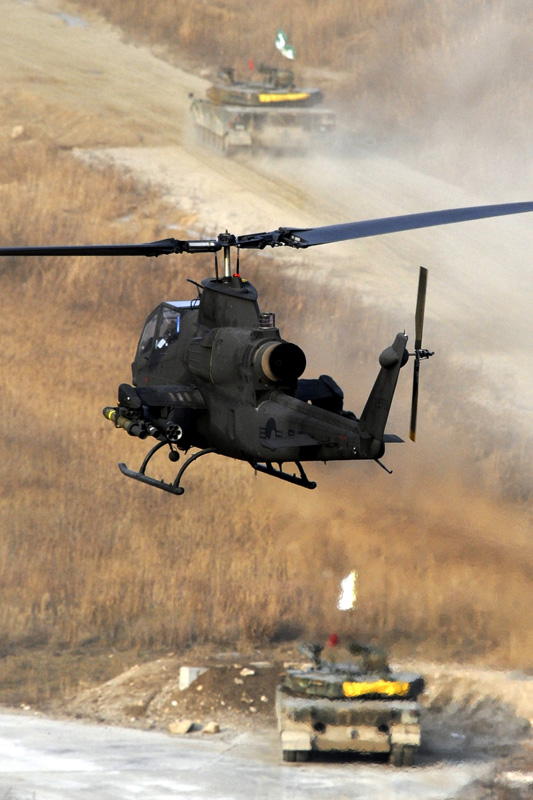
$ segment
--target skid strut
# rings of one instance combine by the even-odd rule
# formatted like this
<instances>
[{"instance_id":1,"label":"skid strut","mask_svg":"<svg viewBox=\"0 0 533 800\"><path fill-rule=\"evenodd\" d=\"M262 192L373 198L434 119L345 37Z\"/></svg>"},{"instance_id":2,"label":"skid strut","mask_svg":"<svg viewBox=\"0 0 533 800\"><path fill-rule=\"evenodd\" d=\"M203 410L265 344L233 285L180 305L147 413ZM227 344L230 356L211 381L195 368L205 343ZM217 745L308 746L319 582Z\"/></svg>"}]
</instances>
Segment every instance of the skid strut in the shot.
<instances>
[{"instance_id":1,"label":"skid strut","mask_svg":"<svg viewBox=\"0 0 533 800\"><path fill-rule=\"evenodd\" d=\"M308 489L313 489L317 486L316 482L309 480L300 462L298 461L294 462L300 474L296 475L283 472L281 463L278 464L278 468L274 467L272 462L259 462L249 461L254 470L280 479Z\"/></svg>"},{"instance_id":2,"label":"skid strut","mask_svg":"<svg viewBox=\"0 0 533 800\"><path fill-rule=\"evenodd\" d=\"M147 465L153 456L158 450L167 445L171 448L169 458L173 454L177 455L176 451L172 449L170 442L166 440L157 443L148 453L143 461L139 471L130 470L123 462L118 464L120 470L125 476L170 493L176 495L182 495L185 490L180 484L182 476L189 465L194 461L205 454L217 452L215 448L206 448L189 457L181 467L174 481L170 483L151 477L145 473Z\"/></svg>"}]
</instances>

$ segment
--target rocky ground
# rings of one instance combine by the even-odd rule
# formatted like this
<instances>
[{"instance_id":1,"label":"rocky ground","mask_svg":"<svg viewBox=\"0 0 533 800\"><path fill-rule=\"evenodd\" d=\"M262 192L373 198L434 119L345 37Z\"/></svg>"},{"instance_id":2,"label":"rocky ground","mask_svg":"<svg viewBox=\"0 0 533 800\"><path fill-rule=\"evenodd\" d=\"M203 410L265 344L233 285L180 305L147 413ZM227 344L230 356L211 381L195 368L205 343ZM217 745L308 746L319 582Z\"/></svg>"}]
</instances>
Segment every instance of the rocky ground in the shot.
<instances>
[{"instance_id":1,"label":"rocky ground","mask_svg":"<svg viewBox=\"0 0 533 800\"><path fill-rule=\"evenodd\" d=\"M293 661L294 652L288 647L286 653L257 651L244 655L238 652L207 653L201 649L189 653L184 657L173 653L144 664L135 665L116 677L96 687L84 690L66 700L53 704L53 710L58 713L107 723L155 729L171 729L180 722L189 721L191 725L189 733L200 732L211 722L216 722L222 732L257 723L275 725L275 689L284 668ZM180 689L180 676L187 667L205 670L186 689Z\"/></svg>"}]
</instances>

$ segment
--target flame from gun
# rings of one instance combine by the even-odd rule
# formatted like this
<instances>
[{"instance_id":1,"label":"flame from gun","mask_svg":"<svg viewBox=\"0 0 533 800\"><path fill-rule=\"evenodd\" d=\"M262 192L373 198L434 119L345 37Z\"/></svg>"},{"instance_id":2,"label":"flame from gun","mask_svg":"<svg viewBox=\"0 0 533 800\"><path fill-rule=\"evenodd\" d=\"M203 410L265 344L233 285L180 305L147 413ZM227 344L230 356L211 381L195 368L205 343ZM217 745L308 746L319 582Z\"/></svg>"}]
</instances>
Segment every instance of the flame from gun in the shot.
<instances>
[{"instance_id":1,"label":"flame from gun","mask_svg":"<svg viewBox=\"0 0 533 800\"><path fill-rule=\"evenodd\" d=\"M337 603L337 608L342 611L351 610L354 606L357 599L357 581L358 575L356 570L352 570L340 583L341 590L340 591Z\"/></svg>"}]
</instances>

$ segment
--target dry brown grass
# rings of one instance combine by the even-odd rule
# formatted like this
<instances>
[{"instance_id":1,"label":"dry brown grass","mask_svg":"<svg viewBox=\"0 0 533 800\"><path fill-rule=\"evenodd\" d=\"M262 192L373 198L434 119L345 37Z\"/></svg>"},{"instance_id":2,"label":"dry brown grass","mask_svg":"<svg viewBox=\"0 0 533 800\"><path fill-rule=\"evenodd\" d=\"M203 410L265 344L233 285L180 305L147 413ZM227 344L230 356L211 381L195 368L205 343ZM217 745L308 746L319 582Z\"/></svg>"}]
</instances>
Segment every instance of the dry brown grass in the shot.
<instances>
[{"instance_id":1,"label":"dry brown grass","mask_svg":"<svg viewBox=\"0 0 533 800\"><path fill-rule=\"evenodd\" d=\"M401 0L393 4L384 0L364 0L355 4L349 0L296 0L289 6L281 0L271 0L252 9L244 0L222 0L192 4L183 0L156 0L148 4L140 0L118 3L108 0L76 0L79 8L96 9L127 32L154 44L167 46L170 53L213 64L239 61L244 67L252 57L259 64L280 57L274 46L277 30L281 25L296 50L300 66L350 70L363 75L369 61L384 63L381 51L384 42L395 43L388 55L392 62L405 58L414 64L424 58L426 51L455 53L463 43L482 34L484 29L476 27L476 19L484 24L507 22L515 26L523 26L529 9L519 0L465 0L458 15L456 4L450 0L434 3L423 0ZM281 64L289 63L281 57Z\"/></svg>"},{"instance_id":2,"label":"dry brown grass","mask_svg":"<svg viewBox=\"0 0 533 800\"><path fill-rule=\"evenodd\" d=\"M176 258L138 263L137 259L9 260L1 270L3 367L1 373L0 410L4 423L0 451L2 474L0 502L0 642L4 655L22 646L73 647L94 637L105 646L161 648L201 642L270 641L287 635L323 635L334 627L391 647L398 654L484 659L489 662L531 668L533 664L530 599L533 552L531 542L531 441L515 446L510 430L474 405L468 394L479 378L462 373L460 382L444 357L428 373L423 414L433 421L418 448L390 454L396 472L389 478L372 463L310 467L321 484L314 494L252 473L249 467L214 456L191 468L186 493L180 500L124 479L115 466L119 459L138 466L145 449L141 443L113 430L101 415L101 408L115 401L117 383L129 379L129 365L144 316L164 296L185 296L185 276L209 273L213 266ZM4 244L29 242L143 241L166 235L165 218L176 219L158 200L112 170L94 171L53 148L32 145L21 164L16 148L6 148L0 157L3 206L0 239ZM311 372L330 371L343 382L356 412L375 373L375 357L363 343L370 339L386 344L397 323L332 290L309 298L305 285L293 285L298 304L314 303L314 318L294 314L295 305L269 271L261 271L260 257L247 256L243 269L262 290L262 305L275 307L283 334L307 348ZM335 608L339 579L354 567L359 573L359 599L354 611L342 614ZM315 348L315 317L322 320L321 341L330 341L328 354ZM356 320L349 332L345 320Z\"/></svg>"}]
</instances>

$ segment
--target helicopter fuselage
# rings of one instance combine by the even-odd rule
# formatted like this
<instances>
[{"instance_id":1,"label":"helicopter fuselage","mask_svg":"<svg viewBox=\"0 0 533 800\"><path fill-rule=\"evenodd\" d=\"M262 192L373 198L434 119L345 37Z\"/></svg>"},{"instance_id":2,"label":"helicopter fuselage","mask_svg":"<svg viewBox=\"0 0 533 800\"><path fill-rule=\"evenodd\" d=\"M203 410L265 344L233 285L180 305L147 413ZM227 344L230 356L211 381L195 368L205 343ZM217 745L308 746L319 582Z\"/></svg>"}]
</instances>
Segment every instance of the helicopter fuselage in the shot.
<instances>
[{"instance_id":1,"label":"helicopter fuselage","mask_svg":"<svg viewBox=\"0 0 533 800\"><path fill-rule=\"evenodd\" d=\"M161 303L149 316L144 327L132 366L133 387L123 383L119 389L119 407L103 411L116 425L141 438L150 435L170 446L172 452L199 448L249 462L256 468L287 479L286 474L272 468L273 463L365 459L378 459L383 455L386 437L383 431L399 369L406 362L405 335L399 334L381 371L393 378L384 395L382 386L362 415L382 418L376 431L343 408L343 392L333 379L324 375L316 379L300 379L306 367L306 357L300 347L281 338L272 313L260 313L257 303L257 293L252 285L237 275L228 280L208 279L202 282L200 296L197 300ZM388 441L398 441L398 437L388 437ZM311 485L306 478L302 485Z\"/></svg>"}]
</instances>

